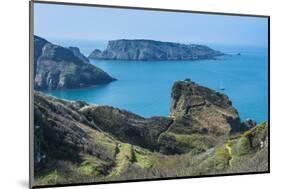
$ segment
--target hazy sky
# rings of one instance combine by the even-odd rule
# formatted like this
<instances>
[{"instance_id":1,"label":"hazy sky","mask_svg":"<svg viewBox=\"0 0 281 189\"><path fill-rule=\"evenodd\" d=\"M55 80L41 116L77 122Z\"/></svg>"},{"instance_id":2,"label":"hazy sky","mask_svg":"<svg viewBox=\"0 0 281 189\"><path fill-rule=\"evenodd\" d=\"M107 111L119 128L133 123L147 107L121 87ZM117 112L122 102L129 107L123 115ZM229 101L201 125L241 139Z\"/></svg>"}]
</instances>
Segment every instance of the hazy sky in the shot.
<instances>
[{"instance_id":1,"label":"hazy sky","mask_svg":"<svg viewBox=\"0 0 281 189\"><path fill-rule=\"evenodd\" d=\"M267 18L232 16L187 13L167 12L106 8L47 4L35 3L34 18L34 30L35 34L50 40L51 39L104 40L121 39L151 39L165 41L173 41L185 43L197 43L206 44L210 43L219 44L233 44L267 46Z\"/></svg>"}]
</instances>

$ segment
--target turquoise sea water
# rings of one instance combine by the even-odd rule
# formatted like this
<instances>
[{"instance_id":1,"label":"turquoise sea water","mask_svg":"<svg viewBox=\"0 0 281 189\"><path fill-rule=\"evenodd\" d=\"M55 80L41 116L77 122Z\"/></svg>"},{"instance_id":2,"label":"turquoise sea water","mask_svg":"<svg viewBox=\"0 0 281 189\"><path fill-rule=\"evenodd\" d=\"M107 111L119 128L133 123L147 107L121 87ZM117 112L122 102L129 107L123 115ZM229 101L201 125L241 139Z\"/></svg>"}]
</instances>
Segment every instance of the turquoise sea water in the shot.
<instances>
[{"instance_id":1,"label":"turquoise sea water","mask_svg":"<svg viewBox=\"0 0 281 189\"><path fill-rule=\"evenodd\" d=\"M174 81L181 80L188 78L200 84L218 91L222 84L225 90L220 92L227 94L235 107L237 109L242 120L248 118L253 118L259 122L267 120L268 116L268 60L266 48L246 47L212 46L215 49L232 55L223 56L216 60L184 61L102 61L92 60L91 63L99 67L118 80L109 84L80 89L62 90L44 91L47 93L54 96L71 100L83 100L89 103L109 105L128 110L146 117L160 115L167 116L169 112L171 89ZM241 56L236 55L240 52Z\"/></svg>"}]
</instances>

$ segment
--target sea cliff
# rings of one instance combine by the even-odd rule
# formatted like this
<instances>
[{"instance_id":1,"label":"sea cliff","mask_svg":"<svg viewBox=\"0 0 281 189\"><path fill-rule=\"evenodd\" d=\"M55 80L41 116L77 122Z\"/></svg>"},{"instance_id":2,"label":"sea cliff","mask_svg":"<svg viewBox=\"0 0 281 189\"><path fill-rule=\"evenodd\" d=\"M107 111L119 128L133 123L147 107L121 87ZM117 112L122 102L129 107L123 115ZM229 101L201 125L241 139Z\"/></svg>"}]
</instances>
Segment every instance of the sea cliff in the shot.
<instances>
[{"instance_id":1,"label":"sea cliff","mask_svg":"<svg viewBox=\"0 0 281 189\"><path fill-rule=\"evenodd\" d=\"M57 45L53 44L42 38L34 35L34 86L35 90L65 89L72 88L77 88L84 87L101 84L105 84L116 80L99 68L89 63L89 60L80 52L79 48L75 47L71 47L67 48Z\"/></svg>"}]
</instances>

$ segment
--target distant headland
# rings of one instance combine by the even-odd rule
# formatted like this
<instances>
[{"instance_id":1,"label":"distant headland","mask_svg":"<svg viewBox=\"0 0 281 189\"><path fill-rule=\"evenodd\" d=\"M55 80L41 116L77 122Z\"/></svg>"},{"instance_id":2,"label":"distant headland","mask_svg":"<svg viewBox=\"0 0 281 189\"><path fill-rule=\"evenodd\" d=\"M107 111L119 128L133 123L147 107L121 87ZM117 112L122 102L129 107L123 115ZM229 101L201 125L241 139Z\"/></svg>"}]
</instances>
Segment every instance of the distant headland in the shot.
<instances>
[{"instance_id":1,"label":"distant headland","mask_svg":"<svg viewBox=\"0 0 281 189\"><path fill-rule=\"evenodd\" d=\"M96 49L90 54L88 58L92 59L111 60L140 60L144 61L155 60L159 61L166 60L194 60L209 59L213 59L219 56L224 55L224 53L213 49L207 46L194 44L185 44L170 42L164 42L151 40L141 39L130 40L126 39L121 39L119 40L112 40L108 42L107 48L103 51Z\"/></svg>"}]
</instances>

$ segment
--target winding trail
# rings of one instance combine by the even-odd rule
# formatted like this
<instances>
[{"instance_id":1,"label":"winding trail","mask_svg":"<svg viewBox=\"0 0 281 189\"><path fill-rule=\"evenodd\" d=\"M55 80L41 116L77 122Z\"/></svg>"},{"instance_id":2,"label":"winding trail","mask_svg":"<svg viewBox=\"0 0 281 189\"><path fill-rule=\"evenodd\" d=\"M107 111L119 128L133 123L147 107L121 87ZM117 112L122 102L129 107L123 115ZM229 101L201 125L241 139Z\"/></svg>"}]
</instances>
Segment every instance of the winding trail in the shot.
<instances>
[{"instance_id":1,"label":"winding trail","mask_svg":"<svg viewBox=\"0 0 281 189\"><path fill-rule=\"evenodd\" d=\"M228 144L226 144L225 147L226 148L228 152L230 157L229 162L229 166L232 167L232 159L233 161L232 154L232 149L230 145Z\"/></svg>"}]
</instances>

